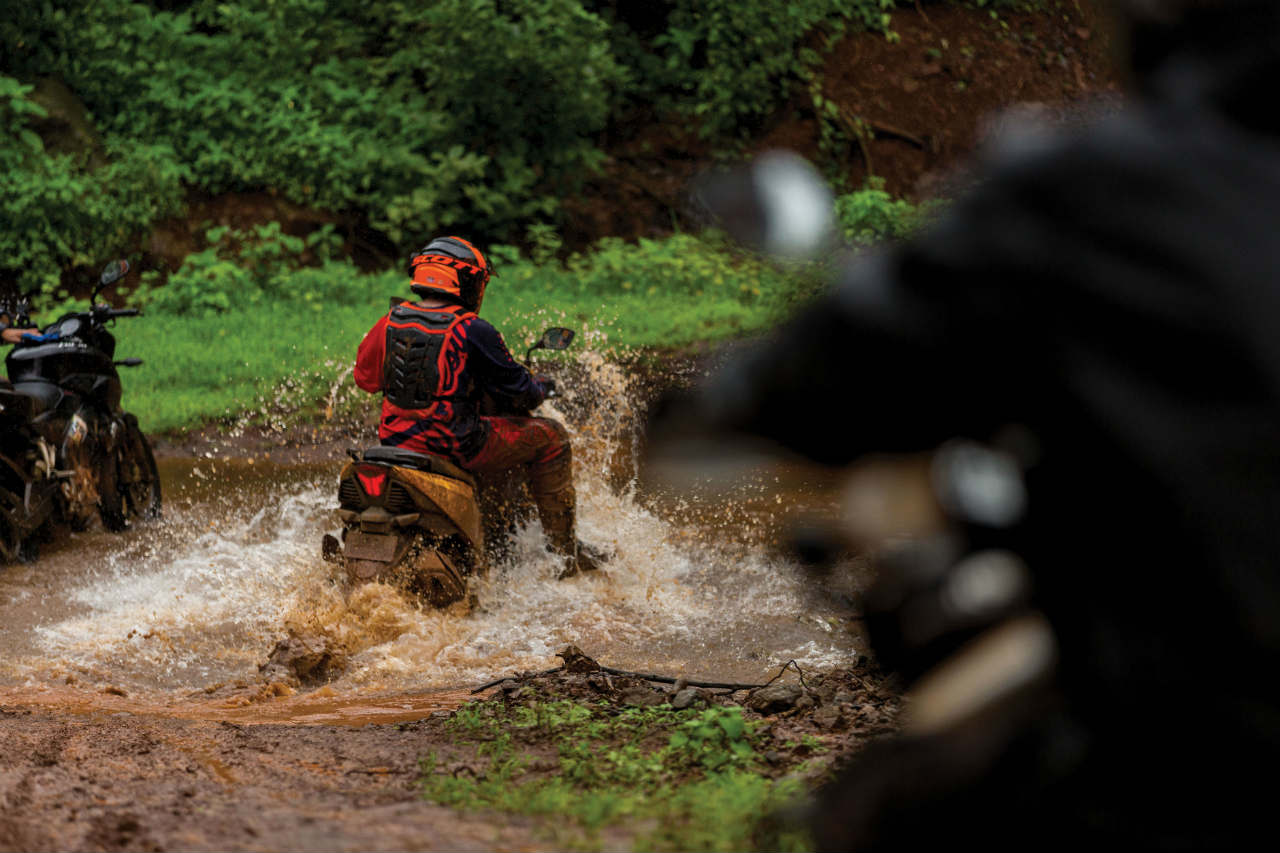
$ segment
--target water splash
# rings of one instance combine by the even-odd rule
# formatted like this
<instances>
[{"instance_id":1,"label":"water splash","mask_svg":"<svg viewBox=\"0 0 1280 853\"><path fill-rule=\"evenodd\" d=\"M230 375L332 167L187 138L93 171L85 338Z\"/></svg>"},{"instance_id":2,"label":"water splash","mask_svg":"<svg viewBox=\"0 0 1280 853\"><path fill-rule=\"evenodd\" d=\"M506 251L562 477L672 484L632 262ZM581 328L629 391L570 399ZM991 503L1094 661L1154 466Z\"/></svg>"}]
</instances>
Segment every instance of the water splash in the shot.
<instances>
[{"instance_id":1,"label":"water splash","mask_svg":"<svg viewBox=\"0 0 1280 853\"><path fill-rule=\"evenodd\" d=\"M517 534L509 559L473 586L478 606L426 611L389 586L370 584L346 596L318 555L321 534L334 528L336 464L309 467L237 469L238 486L224 486L230 462L187 478L205 492L171 510L168 522L113 546L89 576L79 575L35 632L40 652L26 661L27 673L75 671L92 677L154 688L184 688L253 675L276 639L289 629L325 632L352 653L351 665L333 688L364 691L473 685L512 671L556 666L554 653L570 641L616 667L739 680L756 678L790 657L818 667L849 660L855 644L834 607L812 595L802 574L753 535L758 517L733 506L712 524L676 522L637 486L638 396L633 375L594 350L576 357L565 397L540 412L566 421L574 441L580 537L614 554L604 573L560 581L537 522Z\"/></svg>"}]
</instances>

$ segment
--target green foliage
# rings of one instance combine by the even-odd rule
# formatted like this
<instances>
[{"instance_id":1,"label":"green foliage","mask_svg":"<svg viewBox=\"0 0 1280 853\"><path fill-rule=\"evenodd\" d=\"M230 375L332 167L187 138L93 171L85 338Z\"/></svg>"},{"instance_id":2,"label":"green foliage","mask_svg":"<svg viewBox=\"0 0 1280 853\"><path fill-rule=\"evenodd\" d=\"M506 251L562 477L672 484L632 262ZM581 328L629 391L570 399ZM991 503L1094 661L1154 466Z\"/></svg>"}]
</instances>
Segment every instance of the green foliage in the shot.
<instances>
[{"instance_id":1,"label":"green foliage","mask_svg":"<svg viewBox=\"0 0 1280 853\"><path fill-rule=\"evenodd\" d=\"M290 237L273 224L242 233L219 227L206 232L208 247L191 255L163 286L150 276L127 301L147 307L147 316L120 329L121 356L142 356L147 366L129 374L125 402L148 430L174 430L213 421L256 420L271 423L315 417L335 406L372 407L373 399L351 389L350 369L359 340L386 309L388 296L410 296L403 272L363 273L347 261L327 257L333 235L323 229L306 238ZM593 251L559 262L534 263L509 246L489 247L500 272L488 289L482 314L502 331L516 351L550 325L566 325L585 333L582 346L615 351L642 348L668 349L739 336L770 327L823 281L820 268L782 269L751 255L737 254L715 240L681 236L632 244L605 240ZM35 304L42 317L51 311L48 301Z\"/></svg>"},{"instance_id":2,"label":"green foliage","mask_svg":"<svg viewBox=\"0 0 1280 853\"><path fill-rule=\"evenodd\" d=\"M301 302L314 310L321 310L323 300L337 300L348 294L347 286L354 272L349 264L331 259L340 242L330 226L324 226L304 238L285 234L278 223L273 222L241 232L224 226L210 229L205 233L206 248L188 255L181 267L162 284L159 272L143 273L141 286L134 295L134 301L158 312L176 315L209 315L225 312L233 308L254 308L266 302ZM320 266L303 268L304 261L320 262Z\"/></svg>"},{"instance_id":3,"label":"green foliage","mask_svg":"<svg viewBox=\"0 0 1280 853\"><path fill-rule=\"evenodd\" d=\"M12 278L21 290L40 289L49 295L57 291L64 265L94 266L104 257L123 253L149 225L179 209L184 170L175 162L172 151L163 145L136 145L113 138L107 140L108 165L92 171L84 157L48 153L30 123L44 116L44 110L28 98L32 87L0 74L0 274Z\"/></svg>"},{"instance_id":4,"label":"green foliage","mask_svg":"<svg viewBox=\"0 0 1280 853\"><path fill-rule=\"evenodd\" d=\"M564 701L535 701L512 707L499 702L475 703L458 710L448 724L460 744L475 745L489 763L477 772L464 775L444 771L440 756L432 753L423 760L423 795L435 802L468 809L492 809L555 818L559 841L588 848L602 826L652 821L657 827L636 842L639 849L672 850L744 850L763 845L780 849L800 849L805 839L796 835L764 837L767 815L800 794L796 780L774 781L759 775L755 731L736 706L677 711L668 707L615 709ZM517 743L555 753L554 769L547 773L548 762L516 748ZM571 835L570 826L586 833L585 839Z\"/></svg>"},{"instance_id":5,"label":"green foliage","mask_svg":"<svg viewBox=\"0 0 1280 853\"><path fill-rule=\"evenodd\" d=\"M270 188L296 202L336 210L358 209L395 243L419 239L423 233L464 224L472 234L520 234L529 218L547 217L601 158L593 138L606 121L612 91L623 75L611 56L603 22L575 0L447 0L412 7L396 0L198 0L166 12L129 0L101 0L64 9L45 4L26 13L28 27L45 35L35 44L5 27L9 62L28 80L51 74L64 78L108 131L172 148L205 192Z\"/></svg>"},{"instance_id":6,"label":"green foliage","mask_svg":"<svg viewBox=\"0 0 1280 853\"><path fill-rule=\"evenodd\" d=\"M562 251L553 226L561 204L602 161L598 134L632 107L684 113L703 134L730 143L779 105L796 81L809 78L823 47L850 27L886 31L893 0L670 0L645 7L646 25L627 20L621 5L587 0L444 0L418 5L396 0L195 0L159 3L136 0L41 0L17 4L0 23L0 109L6 121L0 135L6 264L27 285L54 287L59 274L123 250L159 218L180 211L185 189L205 195L263 190L371 227L403 250L430 233L458 229L487 243L522 239L542 266ZM95 172L75 157L47 153L31 122L42 117L25 84L51 77L64 81L86 106L111 163ZM236 278L221 248L194 261L202 280ZM226 310L230 300L202 292L172 298L199 311ZM254 293L271 291L261 278L241 281Z\"/></svg>"},{"instance_id":7,"label":"green foliage","mask_svg":"<svg viewBox=\"0 0 1280 853\"><path fill-rule=\"evenodd\" d=\"M862 190L838 196L836 200L836 218L843 237L853 243L866 245L882 240L895 240L907 237L936 214L942 202L931 201L917 206L903 199L894 199L884 188L883 179L871 178Z\"/></svg>"},{"instance_id":8,"label":"green foliage","mask_svg":"<svg viewBox=\"0 0 1280 853\"><path fill-rule=\"evenodd\" d=\"M625 38L625 31L614 36L621 44L620 53L636 66L639 85L634 95L672 105L696 119L701 133L709 137L730 137L754 125L784 99L795 82L807 76L820 60L819 46L831 43L849 28L888 32L889 12L897 0L796 0L785 4L760 0L677 0L672 4L664 32L652 40L651 53ZM813 38L815 31L824 35L822 39Z\"/></svg>"}]
</instances>

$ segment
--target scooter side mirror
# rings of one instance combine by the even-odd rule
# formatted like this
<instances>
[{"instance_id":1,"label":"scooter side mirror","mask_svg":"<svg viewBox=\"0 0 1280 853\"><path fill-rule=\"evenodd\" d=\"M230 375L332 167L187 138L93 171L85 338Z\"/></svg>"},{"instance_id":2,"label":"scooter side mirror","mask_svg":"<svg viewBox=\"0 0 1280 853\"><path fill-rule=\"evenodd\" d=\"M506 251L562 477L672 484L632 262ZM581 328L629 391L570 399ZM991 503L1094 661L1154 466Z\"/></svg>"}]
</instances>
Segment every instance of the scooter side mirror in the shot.
<instances>
[{"instance_id":1,"label":"scooter side mirror","mask_svg":"<svg viewBox=\"0 0 1280 853\"><path fill-rule=\"evenodd\" d=\"M546 330L538 341L533 344L527 352L525 361L526 365L530 365L533 351L540 349L563 350L569 346L576 334L573 330L562 327L553 327Z\"/></svg>"},{"instance_id":2,"label":"scooter side mirror","mask_svg":"<svg viewBox=\"0 0 1280 853\"><path fill-rule=\"evenodd\" d=\"M562 327L553 327L545 330L536 347L554 350L563 350L570 346L575 336L575 331Z\"/></svg>"}]
</instances>

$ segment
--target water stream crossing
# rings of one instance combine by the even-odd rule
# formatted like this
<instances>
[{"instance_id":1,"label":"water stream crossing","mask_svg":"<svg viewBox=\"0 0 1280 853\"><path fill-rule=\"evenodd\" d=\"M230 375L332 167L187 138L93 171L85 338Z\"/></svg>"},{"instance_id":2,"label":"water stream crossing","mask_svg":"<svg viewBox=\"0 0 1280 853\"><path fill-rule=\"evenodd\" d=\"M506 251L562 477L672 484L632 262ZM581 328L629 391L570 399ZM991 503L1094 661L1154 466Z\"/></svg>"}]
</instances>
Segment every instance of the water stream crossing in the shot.
<instances>
[{"instance_id":1,"label":"water stream crossing","mask_svg":"<svg viewBox=\"0 0 1280 853\"><path fill-rule=\"evenodd\" d=\"M808 472L772 474L728 496L704 499L647 492L626 469L635 436L618 410L627 377L613 365L597 360L586 367L595 398L613 400L608 406L564 404L574 437L580 537L615 553L604 574L557 581L537 523L518 533L510 558L474 585L477 606L439 611L421 608L390 587L374 584L349 592L319 555L321 536L336 529L336 461L285 466L251 458L162 458L165 517L118 535L93 530L47 546L37 563L0 568L0 702L156 710L171 714L242 720L316 722L408 719L462 701L468 688L514 671L547 669L559 663L554 654L570 642L612 667L718 680L763 681L791 658L816 669L848 662L861 646L846 608L826 595L776 546L784 520L798 509L822 511L832 503L831 490ZM340 677L320 689L215 702L218 686L252 681L276 641L291 629L322 633L349 649L350 662Z\"/></svg>"}]
</instances>

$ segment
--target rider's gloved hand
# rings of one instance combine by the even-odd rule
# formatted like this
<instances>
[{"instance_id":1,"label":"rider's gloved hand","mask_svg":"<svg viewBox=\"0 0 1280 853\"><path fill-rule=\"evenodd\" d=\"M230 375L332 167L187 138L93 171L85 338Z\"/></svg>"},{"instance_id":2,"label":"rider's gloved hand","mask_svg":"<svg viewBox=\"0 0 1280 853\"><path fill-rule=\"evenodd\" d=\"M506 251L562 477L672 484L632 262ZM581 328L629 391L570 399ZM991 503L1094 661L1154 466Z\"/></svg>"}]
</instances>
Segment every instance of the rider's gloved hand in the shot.
<instances>
[{"instance_id":1,"label":"rider's gloved hand","mask_svg":"<svg viewBox=\"0 0 1280 853\"><path fill-rule=\"evenodd\" d=\"M38 334L29 332L21 334L21 341L29 343L40 343L51 342L60 340L60 332L55 331L43 334Z\"/></svg>"},{"instance_id":2,"label":"rider's gloved hand","mask_svg":"<svg viewBox=\"0 0 1280 853\"><path fill-rule=\"evenodd\" d=\"M533 378L540 385L544 392L545 397L551 397L556 396L556 384L554 379L543 375L537 375Z\"/></svg>"}]
</instances>

